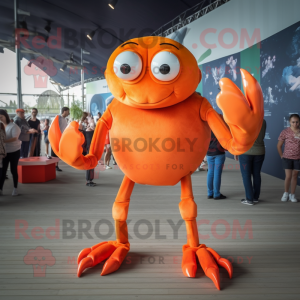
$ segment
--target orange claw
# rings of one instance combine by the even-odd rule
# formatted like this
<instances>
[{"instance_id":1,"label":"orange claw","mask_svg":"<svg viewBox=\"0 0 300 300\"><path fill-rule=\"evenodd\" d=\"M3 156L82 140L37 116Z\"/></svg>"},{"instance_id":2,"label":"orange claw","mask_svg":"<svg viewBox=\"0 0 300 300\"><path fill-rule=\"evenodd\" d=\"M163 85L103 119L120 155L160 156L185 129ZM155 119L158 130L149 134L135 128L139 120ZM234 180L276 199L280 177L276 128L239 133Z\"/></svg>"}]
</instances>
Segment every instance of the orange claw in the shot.
<instances>
[{"instance_id":1,"label":"orange claw","mask_svg":"<svg viewBox=\"0 0 300 300\"><path fill-rule=\"evenodd\" d=\"M90 248L86 248L81 251L78 256L78 269L77 274L79 278L84 270L91 267L95 266L104 260L109 258L104 265L101 275L106 275L115 271L118 269L125 258L130 248L129 243L123 244L119 243L115 241L108 242L102 242L93 246Z\"/></svg>"},{"instance_id":2,"label":"orange claw","mask_svg":"<svg viewBox=\"0 0 300 300\"><path fill-rule=\"evenodd\" d=\"M93 259L90 257L86 257L82 259L78 266L77 276L80 277L83 271L88 268L91 267L95 266L94 265Z\"/></svg>"},{"instance_id":3,"label":"orange claw","mask_svg":"<svg viewBox=\"0 0 300 300\"><path fill-rule=\"evenodd\" d=\"M129 250L129 249L124 248L122 247L118 247L106 262L104 265L101 275L102 276L109 274L119 269Z\"/></svg>"},{"instance_id":4,"label":"orange claw","mask_svg":"<svg viewBox=\"0 0 300 300\"><path fill-rule=\"evenodd\" d=\"M239 88L228 78L222 78L219 83L221 91L217 96L217 103L223 113L224 120L230 128L230 131L232 136L229 141L225 140L224 139L224 132L222 132L221 126L219 126L212 124L211 128L215 133L218 139L224 140L224 143L225 148L231 153L236 155L243 154L251 148L259 133L261 128L264 116L264 106L262 90L259 84L253 76L245 70L241 69L242 81L245 93L245 96ZM215 122L216 117L211 114L210 115L211 120L208 120L210 124Z\"/></svg>"},{"instance_id":5,"label":"orange claw","mask_svg":"<svg viewBox=\"0 0 300 300\"><path fill-rule=\"evenodd\" d=\"M222 257L214 250L210 248L207 248L208 251L212 254L214 258L217 262L218 264L226 269L228 273L230 278L232 278L233 273L233 269L232 265L230 261L224 258L220 258Z\"/></svg>"},{"instance_id":6,"label":"orange claw","mask_svg":"<svg viewBox=\"0 0 300 300\"><path fill-rule=\"evenodd\" d=\"M71 166L78 169L85 170L92 169L96 167L101 156L104 148L105 141L105 137L108 129L106 124L101 121L97 124L94 136L91 143L90 153L86 156L82 155L82 146L85 140L84 136L79 130L79 123L74 121L69 124L69 125L62 134L60 130L59 123L59 116L56 116L49 130L49 140L54 151L58 157Z\"/></svg>"},{"instance_id":7,"label":"orange claw","mask_svg":"<svg viewBox=\"0 0 300 300\"><path fill-rule=\"evenodd\" d=\"M50 127L48 137L51 144L51 147L54 152L58 155L59 151L59 143L61 139L62 134L60 130L59 123L59 116L56 116L53 121Z\"/></svg>"},{"instance_id":8,"label":"orange claw","mask_svg":"<svg viewBox=\"0 0 300 300\"><path fill-rule=\"evenodd\" d=\"M206 248L199 248L196 253L199 260L201 266L206 276L210 278L214 283L218 290L219 289L220 291L220 284L219 269L214 259L210 253L210 252L207 251Z\"/></svg>"},{"instance_id":9,"label":"orange claw","mask_svg":"<svg viewBox=\"0 0 300 300\"><path fill-rule=\"evenodd\" d=\"M182 265L182 270L185 276L188 277L195 277L197 269L197 267L195 251L191 249L187 249L183 252Z\"/></svg>"},{"instance_id":10,"label":"orange claw","mask_svg":"<svg viewBox=\"0 0 300 300\"><path fill-rule=\"evenodd\" d=\"M208 268L205 273L207 277L209 277L213 282L219 291L220 289L220 284L219 269L212 268Z\"/></svg>"},{"instance_id":11,"label":"orange claw","mask_svg":"<svg viewBox=\"0 0 300 300\"><path fill-rule=\"evenodd\" d=\"M77 259L77 263L79 264L83 258L87 257L87 255L93 250L90 248L86 248L82 250L79 254Z\"/></svg>"}]
</instances>

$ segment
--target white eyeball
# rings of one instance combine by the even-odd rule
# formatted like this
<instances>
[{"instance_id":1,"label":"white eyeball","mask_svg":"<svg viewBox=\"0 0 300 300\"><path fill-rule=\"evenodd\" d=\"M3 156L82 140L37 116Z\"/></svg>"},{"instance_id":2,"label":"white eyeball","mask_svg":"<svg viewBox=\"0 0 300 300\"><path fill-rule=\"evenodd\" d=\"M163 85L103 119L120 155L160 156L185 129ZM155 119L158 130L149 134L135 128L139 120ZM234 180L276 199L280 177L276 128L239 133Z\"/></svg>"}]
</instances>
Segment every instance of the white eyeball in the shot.
<instances>
[{"instance_id":1,"label":"white eyeball","mask_svg":"<svg viewBox=\"0 0 300 300\"><path fill-rule=\"evenodd\" d=\"M152 60L151 65L151 70L153 75L158 79L162 81L170 81L174 79L179 73L180 69L180 64L178 58L173 53L165 51L156 54Z\"/></svg>"},{"instance_id":2,"label":"white eyeball","mask_svg":"<svg viewBox=\"0 0 300 300\"><path fill-rule=\"evenodd\" d=\"M137 78L140 74L142 70L142 61L139 55L131 51L126 51L121 53L116 57L116 58L114 62L114 71L116 75L120 78L124 80L133 80Z\"/></svg>"}]
</instances>

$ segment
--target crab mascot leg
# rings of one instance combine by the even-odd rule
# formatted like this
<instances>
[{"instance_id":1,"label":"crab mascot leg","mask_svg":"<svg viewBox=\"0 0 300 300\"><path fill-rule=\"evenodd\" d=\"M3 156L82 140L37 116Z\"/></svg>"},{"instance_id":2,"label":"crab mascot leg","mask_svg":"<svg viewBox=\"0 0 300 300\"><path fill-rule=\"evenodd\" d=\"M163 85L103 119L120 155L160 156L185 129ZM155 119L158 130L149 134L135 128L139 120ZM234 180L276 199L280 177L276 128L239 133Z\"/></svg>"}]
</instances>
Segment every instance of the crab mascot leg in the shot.
<instances>
[{"instance_id":1,"label":"crab mascot leg","mask_svg":"<svg viewBox=\"0 0 300 300\"><path fill-rule=\"evenodd\" d=\"M105 275L117 270L126 256L130 248L128 240L128 233L126 220L128 212L130 197L135 183L125 176L121 185L113 207L113 217L115 221L116 241L103 242L95 245L90 248L86 248L81 251L78 256L78 270L77 274L78 278L86 268L93 267L109 257L104 266L101 275ZM82 155L82 148L81 146L84 142L84 135L78 130L79 124L73 120L62 134L59 127L59 119L58 115L54 120L49 131L49 139L55 153L67 163L75 168L83 170L95 168L102 155L104 147L107 131L112 127L112 118L109 107L97 124L91 145L89 154L85 156Z\"/></svg>"},{"instance_id":2,"label":"crab mascot leg","mask_svg":"<svg viewBox=\"0 0 300 300\"><path fill-rule=\"evenodd\" d=\"M226 259L220 257L213 249L207 248L205 244L199 244L198 230L196 221L197 213L197 206L194 200L192 188L191 175L186 175L181 181L181 201L179 205L180 212L182 217L185 221L187 233L187 244L183 246L182 270L185 276L190 277L195 277L197 269L196 255L197 256L201 266L207 277L209 277L214 283L216 287L220 290L220 286L219 269L215 261L227 270L231 279L233 271L231 263Z\"/></svg>"}]
</instances>

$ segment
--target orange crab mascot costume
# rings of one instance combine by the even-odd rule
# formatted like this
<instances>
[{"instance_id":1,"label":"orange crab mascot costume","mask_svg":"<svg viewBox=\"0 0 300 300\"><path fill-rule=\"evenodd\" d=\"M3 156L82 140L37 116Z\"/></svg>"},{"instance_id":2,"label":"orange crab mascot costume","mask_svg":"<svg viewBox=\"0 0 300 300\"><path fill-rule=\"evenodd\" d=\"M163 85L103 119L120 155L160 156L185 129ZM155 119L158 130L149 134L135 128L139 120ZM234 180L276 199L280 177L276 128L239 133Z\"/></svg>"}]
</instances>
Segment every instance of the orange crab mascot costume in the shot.
<instances>
[{"instance_id":1,"label":"orange crab mascot costume","mask_svg":"<svg viewBox=\"0 0 300 300\"><path fill-rule=\"evenodd\" d=\"M224 78L219 81L221 91L217 97L217 104L221 108L226 124L206 99L194 92L201 80L201 73L194 57L190 51L181 44L171 39L158 37L144 37L130 40L119 46L112 54L107 64L106 77L109 88L115 98L108 107L97 125L88 155L82 156L83 135L79 131L77 122L73 121L61 135L57 117L50 128L49 138L54 151L62 160L75 168L83 170L95 168L103 152L107 132L109 131L113 153L118 164L125 175L114 203L112 213L115 223L116 241L107 241L82 250L78 257L78 278L85 269L96 265L106 259L101 275L105 275L117 270L126 256L130 248L126 221L129 208L130 199L135 183L153 185L174 185L181 181L181 200L179 204L180 214L185 221L187 233L187 244L183 246L182 271L186 277L195 277L197 267L196 256L205 273L220 290L219 265L225 268L232 278L233 269L230 262L222 257L214 250L199 242L196 219L197 215L197 206L194 200L192 188L191 175L203 160L208 148L212 129L223 147L233 154L239 155L251 148L259 133L264 116L262 91L258 82L246 71L241 69L241 73L245 96L231 80Z\"/></svg>"}]
</instances>

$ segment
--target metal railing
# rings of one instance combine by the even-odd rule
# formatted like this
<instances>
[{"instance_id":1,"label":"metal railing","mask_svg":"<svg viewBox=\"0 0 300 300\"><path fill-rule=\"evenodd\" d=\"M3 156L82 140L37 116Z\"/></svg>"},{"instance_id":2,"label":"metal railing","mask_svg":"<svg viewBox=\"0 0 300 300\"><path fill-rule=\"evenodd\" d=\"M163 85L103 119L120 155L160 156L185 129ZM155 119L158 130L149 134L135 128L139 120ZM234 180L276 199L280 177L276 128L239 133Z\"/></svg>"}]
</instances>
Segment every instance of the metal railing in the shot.
<instances>
[{"instance_id":1,"label":"metal railing","mask_svg":"<svg viewBox=\"0 0 300 300\"><path fill-rule=\"evenodd\" d=\"M205 15L230 1L231 0L217 0L203 8L202 7L204 1L201 2L193 7L188 9L184 12L175 18L171 21L167 23L154 32L153 32L152 36L160 36L165 37L176 31L186 25L191 23L192 22ZM199 8L199 10L191 15L189 15L190 12ZM171 27L170 27L166 30L163 29L168 26L171 22Z\"/></svg>"}]
</instances>

